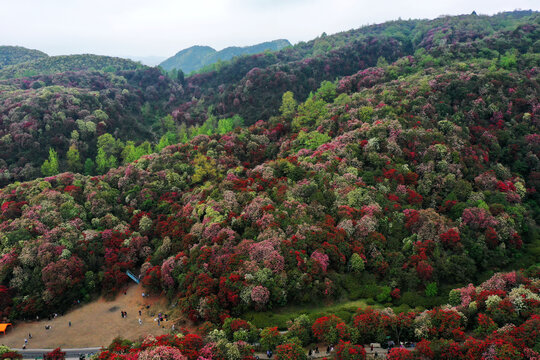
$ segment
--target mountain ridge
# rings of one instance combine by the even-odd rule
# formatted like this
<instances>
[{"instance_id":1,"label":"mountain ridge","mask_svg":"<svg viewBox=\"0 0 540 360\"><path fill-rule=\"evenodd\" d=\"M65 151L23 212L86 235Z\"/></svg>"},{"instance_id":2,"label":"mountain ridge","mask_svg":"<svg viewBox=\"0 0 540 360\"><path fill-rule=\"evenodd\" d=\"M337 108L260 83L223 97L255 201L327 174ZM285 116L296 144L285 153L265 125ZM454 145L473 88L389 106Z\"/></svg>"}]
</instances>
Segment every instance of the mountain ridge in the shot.
<instances>
[{"instance_id":1,"label":"mountain ridge","mask_svg":"<svg viewBox=\"0 0 540 360\"><path fill-rule=\"evenodd\" d=\"M229 60L236 56L256 54L268 50L273 51L277 51L292 45L287 39L279 39L248 46L241 47L237 46L230 46L218 51L209 46L201 45L195 45L180 51L173 56L160 63L160 66L168 71L175 69L180 69L187 74L201 69L205 66L213 64L219 61L224 61Z\"/></svg>"}]
</instances>

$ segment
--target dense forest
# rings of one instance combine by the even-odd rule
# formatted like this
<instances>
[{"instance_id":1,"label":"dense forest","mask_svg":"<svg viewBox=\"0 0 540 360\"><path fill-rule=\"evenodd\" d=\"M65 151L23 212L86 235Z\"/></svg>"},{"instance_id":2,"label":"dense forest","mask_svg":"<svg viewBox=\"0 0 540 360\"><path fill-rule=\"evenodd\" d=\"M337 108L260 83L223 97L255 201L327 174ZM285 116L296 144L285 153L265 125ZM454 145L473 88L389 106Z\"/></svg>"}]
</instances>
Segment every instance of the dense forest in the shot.
<instances>
[{"instance_id":1,"label":"dense forest","mask_svg":"<svg viewBox=\"0 0 540 360\"><path fill-rule=\"evenodd\" d=\"M13 65L43 58L47 57L48 55L38 50L27 49L23 47L13 46L0 46L0 69L6 66Z\"/></svg>"},{"instance_id":2,"label":"dense forest","mask_svg":"<svg viewBox=\"0 0 540 360\"><path fill-rule=\"evenodd\" d=\"M126 269L140 274L147 292L164 295L208 336L189 334L134 342L118 340L99 356L104 359L153 358L154 351L170 352L170 359L253 359L253 343L276 351L278 359L306 359L303 347L318 342L336 345L336 359L365 359L364 343L389 340L419 342L414 351L396 348L388 356L393 359L533 359L540 351L540 230L540 134L540 14L520 10L491 17L472 15L423 20L395 21L319 38L281 51L236 58L217 69L188 77L121 62L70 69L63 60L39 67L47 59L18 64L12 73L41 68L45 73L0 81L0 146L4 187L0 191L0 318L18 320L69 308L77 300L90 301L98 294L112 295L127 286ZM342 303L362 299L375 307L289 318L289 323L274 324L267 312L292 305Z\"/></svg>"}]
</instances>

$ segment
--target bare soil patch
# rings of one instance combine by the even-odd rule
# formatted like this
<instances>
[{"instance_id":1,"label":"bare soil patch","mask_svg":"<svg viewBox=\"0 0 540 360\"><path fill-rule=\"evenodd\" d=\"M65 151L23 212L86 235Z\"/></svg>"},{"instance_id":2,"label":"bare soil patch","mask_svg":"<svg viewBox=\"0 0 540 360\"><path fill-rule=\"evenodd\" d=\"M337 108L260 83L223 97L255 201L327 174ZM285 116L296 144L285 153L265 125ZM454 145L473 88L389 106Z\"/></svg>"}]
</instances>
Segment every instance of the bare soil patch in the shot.
<instances>
[{"instance_id":1,"label":"bare soil patch","mask_svg":"<svg viewBox=\"0 0 540 360\"><path fill-rule=\"evenodd\" d=\"M17 323L5 336L0 335L0 343L13 348L22 348L25 338L28 339L27 349L50 348L75 348L108 346L114 338L119 336L132 340L149 335L157 336L169 333L174 322L170 311L167 307L166 299L158 297L142 297L143 290L141 285L132 284L125 293L119 293L114 300L108 300L101 298L89 304L83 305L63 315L50 320L45 319L38 321ZM159 312L169 315L169 321L163 321L159 327L154 320ZM127 312L127 316L122 318L121 311ZM48 325L52 326L48 331L44 328ZM29 333L33 334L31 339L27 338ZM139 324L139 317L142 321L142 325Z\"/></svg>"}]
</instances>

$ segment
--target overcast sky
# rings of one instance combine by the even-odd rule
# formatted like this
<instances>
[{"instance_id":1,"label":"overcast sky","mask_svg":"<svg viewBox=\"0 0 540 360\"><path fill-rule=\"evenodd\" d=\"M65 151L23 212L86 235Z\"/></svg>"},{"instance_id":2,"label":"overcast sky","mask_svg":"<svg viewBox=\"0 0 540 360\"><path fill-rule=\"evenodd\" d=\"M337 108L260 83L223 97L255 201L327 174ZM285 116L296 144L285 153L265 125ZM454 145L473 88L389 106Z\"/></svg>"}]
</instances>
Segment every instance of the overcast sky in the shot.
<instances>
[{"instance_id":1,"label":"overcast sky","mask_svg":"<svg viewBox=\"0 0 540 360\"><path fill-rule=\"evenodd\" d=\"M218 50L228 46L243 46L285 37L293 43L310 40L324 32L330 34L388 20L416 18L432 18L446 14L469 14L475 9L477 13L488 14L517 9L527 9L540 10L539 0L306 0L0 0L0 45L18 45L41 50L51 55L86 53L121 56L170 56L182 49L194 45L209 45Z\"/></svg>"}]
</instances>

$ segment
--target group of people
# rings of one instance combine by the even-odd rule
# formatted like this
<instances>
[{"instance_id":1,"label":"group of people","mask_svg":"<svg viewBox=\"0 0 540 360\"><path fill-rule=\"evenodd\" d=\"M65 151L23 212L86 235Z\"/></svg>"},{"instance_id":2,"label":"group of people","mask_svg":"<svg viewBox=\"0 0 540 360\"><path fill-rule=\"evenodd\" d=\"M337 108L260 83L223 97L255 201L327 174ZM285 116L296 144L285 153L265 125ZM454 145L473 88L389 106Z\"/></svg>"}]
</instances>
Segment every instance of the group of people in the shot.
<instances>
[{"instance_id":1,"label":"group of people","mask_svg":"<svg viewBox=\"0 0 540 360\"><path fill-rule=\"evenodd\" d=\"M157 321L157 325L160 326L163 321L168 321L168 315L166 314L163 315L161 312L157 315L159 316L155 318L154 321Z\"/></svg>"},{"instance_id":2,"label":"group of people","mask_svg":"<svg viewBox=\"0 0 540 360\"><path fill-rule=\"evenodd\" d=\"M127 316L127 311L121 311L121 314L122 318L126 318Z\"/></svg>"},{"instance_id":3,"label":"group of people","mask_svg":"<svg viewBox=\"0 0 540 360\"><path fill-rule=\"evenodd\" d=\"M316 354L319 354L319 350L318 346L312 349L310 348L308 352L308 355L309 357L316 356Z\"/></svg>"},{"instance_id":4,"label":"group of people","mask_svg":"<svg viewBox=\"0 0 540 360\"><path fill-rule=\"evenodd\" d=\"M29 333L27 338L24 339L24 343L22 347L23 350L26 349L27 343L28 345L28 340L31 339L32 339L32 335L33 334Z\"/></svg>"}]
</instances>

